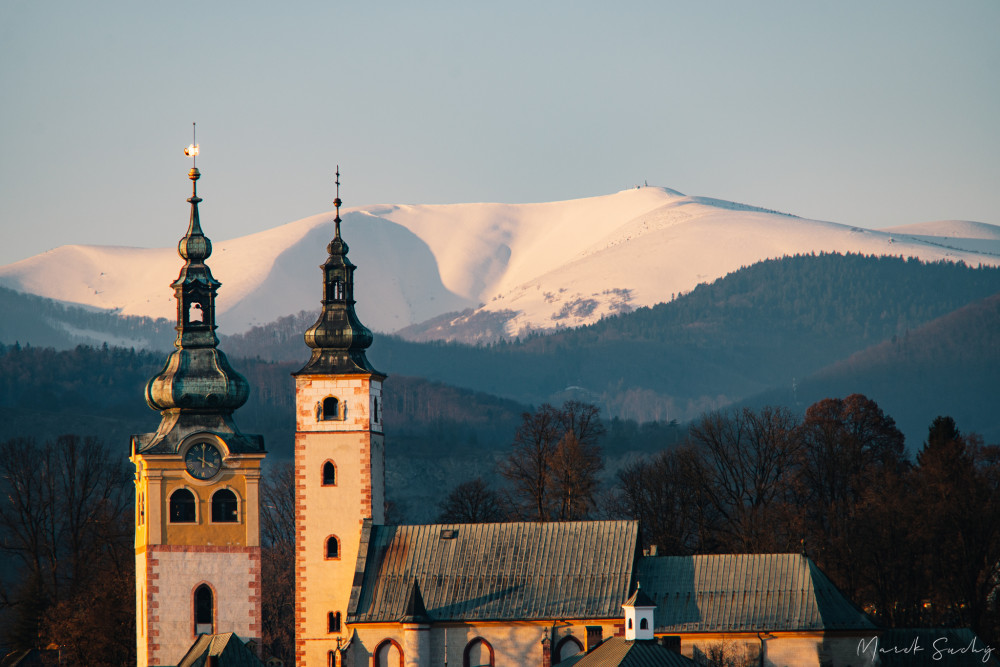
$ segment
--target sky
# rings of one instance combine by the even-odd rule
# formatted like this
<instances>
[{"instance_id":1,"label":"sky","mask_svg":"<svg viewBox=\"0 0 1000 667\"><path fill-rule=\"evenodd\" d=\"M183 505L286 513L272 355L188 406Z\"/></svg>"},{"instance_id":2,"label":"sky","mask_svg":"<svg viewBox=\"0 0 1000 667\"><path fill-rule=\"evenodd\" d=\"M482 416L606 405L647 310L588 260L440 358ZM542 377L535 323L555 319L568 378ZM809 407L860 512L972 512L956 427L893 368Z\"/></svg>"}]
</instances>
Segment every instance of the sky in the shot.
<instances>
[{"instance_id":1,"label":"sky","mask_svg":"<svg viewBox=\"0 0 1000 667\"><path fill-rule=\"evenodd\" d=\"M872 229L948 218L1000 224L1000 5L996 0L788 2L387 2L147 2L0 0L0 266L68 243L160 247L175 245L187 226L190 160L182 155L197 121L202 224L212 240L238 237L332 209L334 170L340 164L343 205L553 201L603 195L644 183Z\"/></svg>"}]
</instances>

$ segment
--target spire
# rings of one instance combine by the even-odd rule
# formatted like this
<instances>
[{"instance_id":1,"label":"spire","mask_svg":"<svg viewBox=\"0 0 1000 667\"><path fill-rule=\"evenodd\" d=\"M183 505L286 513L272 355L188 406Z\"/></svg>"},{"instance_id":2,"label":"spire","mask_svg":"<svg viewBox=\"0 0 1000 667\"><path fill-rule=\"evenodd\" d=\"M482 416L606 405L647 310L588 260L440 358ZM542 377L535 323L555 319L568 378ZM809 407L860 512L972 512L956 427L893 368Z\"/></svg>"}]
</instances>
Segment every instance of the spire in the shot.
<instances>
[{"instance_id":1,"label":"spire","mask_svg":"<svg viewBox=\"0 0 1000 667\"><path fill-rule=\"evenodd\" d=\"M170 354L162 370L148 382L145 391L147 404L163 416L157 433L142 437L141 450L174 451L186 435L198 431L214 432L225 440L231 451L264 449L258 436L242 436L232 420L231 413L246 402L250 391L247 381L231 367L224 353L217 349L219 341L216 335L215 301L220 282L215 279L205 261L211 254L211 243L201 229L198 208L197 182L201 175L193 165L188 175L192 182L191 211L187 232L178 242L178 253L184 262L177 279L172 284L177 304L175 351ZM195 160L199 145L193 143L184 152Z\"/></svg>"},{"instance_id":2,"label":"spire","mask_svg":"<svg viewBox=\"0 0 1000 667\"><path fill-rule=\"evenodd\" d=\"M323 274L323 291L322 310L316 323L305 332L305 342L312 350L311 360L297 374L321 373L326 374L352 374L356 373L381 375L366 358L365 350L373 343L372 333L359 320L354 308L354 272L356 268L347 257L349 248L341 236L340 207L342 203L339 196L340 178L339 164L336 171L335 224L335 235L327 247L329 257L321 267Z\"/></svg>"}]
</instances>

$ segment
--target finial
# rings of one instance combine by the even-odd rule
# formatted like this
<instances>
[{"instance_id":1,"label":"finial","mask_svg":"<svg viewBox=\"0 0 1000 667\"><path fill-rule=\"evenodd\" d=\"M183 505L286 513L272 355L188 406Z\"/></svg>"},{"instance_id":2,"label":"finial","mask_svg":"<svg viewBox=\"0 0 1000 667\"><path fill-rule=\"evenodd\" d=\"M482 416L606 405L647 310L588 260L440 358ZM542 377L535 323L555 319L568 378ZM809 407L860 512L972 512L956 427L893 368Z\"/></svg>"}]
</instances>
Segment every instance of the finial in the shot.
<instances>
[{"instance_id":1,"label":"finial","mask_svg":"<svg viewBox=\"0 0 1000 667\"><path fill-rule=\"evenodd\" d=\"M188 147L184 149L184 154L192 158L192 168L189 172L189 177L192 181L193 185L193 193L192 198L197 200L196 187L196 182L200 177L200 173L196 166L196 160L199 153L199 146L196 141L196 123L192 122L192 142Z\"/></svg>"},{"instance_id":2,"label":"finial","mask_svg":"<svg viewBox=\"0 0 1000 667\"><path fill-rule=\"evenodd\" d=\"M335 238L341 238L340 227L341 219L339 215L339 210L342 202L339 196L339 189L340 183L339 179L340 175L339 170L339 163L336 169L336 178L335 182L336 186L336 195L333 203L334 203L336 212L335 217Z\"/></svg>"}]
</instances>

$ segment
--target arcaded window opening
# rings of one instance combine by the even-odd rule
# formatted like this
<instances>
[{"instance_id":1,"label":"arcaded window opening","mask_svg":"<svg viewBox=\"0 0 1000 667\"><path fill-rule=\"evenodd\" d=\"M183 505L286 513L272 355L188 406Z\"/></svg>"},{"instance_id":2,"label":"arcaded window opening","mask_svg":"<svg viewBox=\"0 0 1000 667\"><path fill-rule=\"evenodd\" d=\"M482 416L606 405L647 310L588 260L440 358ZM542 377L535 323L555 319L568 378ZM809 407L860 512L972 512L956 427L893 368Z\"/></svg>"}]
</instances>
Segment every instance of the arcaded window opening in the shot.
<instances>
[{"instance_id":1,"label":"arcaded window opening","mask_svg":"<svg viewBox=\"0 0 1000 667\"><path fill-rule=\"evenodd\" d=\"M211 519L213 523L237 523L239 520L239 500L236 494L228 488L218 490L212 497L211 508Z\"/></svg>"},{"instance_id":2,"label":"arcaded window opening","mask_svg":"<svg viewBox=\"0 0 1000 667\"><path fill-rule=\"evenodd\" d=\"M340 612L328 612L328 633L339 633L341 630L341 616Z\"/></svg>"},{"instance_id":3,"label":"arcaded window opening","mask_svg":"<svg viewBox=\"0 0 1000 667\"><path fill-rule=\"evenodd\" d=\"M582 652L584 648L582 643L572 635L567 635L557 643L555 652L552 658L552 665L557 664L563 660Z\"/></svg>"},{"instance_id":4,"label":"arcaded window opening","mask_svg":"<svg viewBox=\"0 0 1000 667\"><path fill-rule=\"evenodd\" d=\"M323 464L322 471L322 486L336 486L337 482L337 473L335 464L331 461L327 461Z\"/></svg>"},{"instance_id":5,"label":"arcaded window opening","mask_svg":"<svg viewBox=\"0 0 1000 667\"><path fill-rule=\"evenodd\" d=\"M171 494L169 502L169 523L197 523L197 505L195 497L191 490L184 488L178 488Z\"/></svg>"},{"instance_id":6,"label":"arcaded window opening","mask_svg":"<svg viewBox=\"0 0 1000 667\"><path fill-rule=\"evenodd\" d=\"M403 651L399 643L392 639L384 639L376 648L373 654L373 662L376 667L405 667ZM394 651L398 657L398 661L392 664L390 662Z\"/></svg>"},{"instance_id":7,"label":"arcaded window opening","mask_svg":"<svg viewBox=\"0 0 1000 667\"><path fill-rule=\"evenodd\" d=\"M495 663L494 652L492 645L482 637L477 637L468 643L463 654L463 667L494 667Z\"/></svg>"},{"instance_id":8,"label":"arcaded window opening","mask_svg":"<svg viewBox=\"0 0 1000 667\"><path fill-rule=\"evenodd\" d=\"M206 584L201 584L194 590L194 628L195 634L214 634L214 617L215 613L214 602L214 594L210 586Z\"/></svg>"},{"instance_id":9,"label":"arcaded window opening","mask_svg":"<svg viewBox=\"0 0 1000 667\"><path fill-rule=\"evenodd\" d=\"M320 419L324 421L335 421L344 419L342 403L335 397L330 396L324 399L322 403Z\"/></svg>"}]
</instances>

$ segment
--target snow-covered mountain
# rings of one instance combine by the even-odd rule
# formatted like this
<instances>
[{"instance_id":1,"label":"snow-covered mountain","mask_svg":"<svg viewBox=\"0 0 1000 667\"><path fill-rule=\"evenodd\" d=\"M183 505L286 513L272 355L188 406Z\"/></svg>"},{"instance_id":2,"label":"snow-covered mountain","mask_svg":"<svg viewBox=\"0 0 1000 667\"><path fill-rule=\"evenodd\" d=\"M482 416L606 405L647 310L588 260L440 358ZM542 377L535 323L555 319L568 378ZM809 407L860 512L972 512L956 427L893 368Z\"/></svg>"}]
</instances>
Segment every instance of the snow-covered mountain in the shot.
<instances>
[{"instance_id":1,"label":"snow-covered mountain","mask_svg":"<svg viewBox=\"0 0 1000 667\"><path fill-rule=\"evenodd\" d=\"M812 220L725 201L686 195L666 188L644 187L587 199L531 204L375 205L342 210L343 234L355 265L359 317L378 331L395 331L438 317L433 336L449 339L453 327L441 326L441 314L471 309L455 322L500 321L508 335L590 323L605 315L662 302L744 266L768 258L823 251L918 257L926 261L947 260L1000 266L1000 227L983 223L947 221L876 230ZM301 310L318 309L321 296L320 270L333 229L332 211L237 239L213 241L212 272L223 283L218 302L220 330L232 334ZM170 285L182 264L174 248L153 249L68 245L0 268L0 285L49 298L136 315L173 318L175 306ZM178 212L178 238L184 233L183 211ZM479 336L465 327L462 339L473 340ZM211 218L202 225L212 238Z\"/></svg>"}]
</instances>

